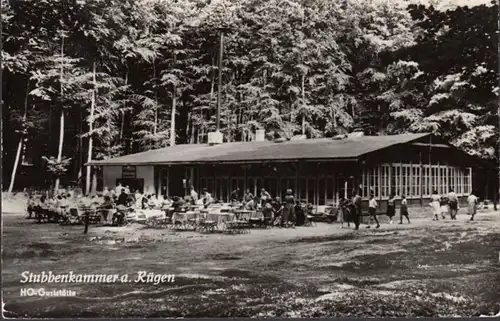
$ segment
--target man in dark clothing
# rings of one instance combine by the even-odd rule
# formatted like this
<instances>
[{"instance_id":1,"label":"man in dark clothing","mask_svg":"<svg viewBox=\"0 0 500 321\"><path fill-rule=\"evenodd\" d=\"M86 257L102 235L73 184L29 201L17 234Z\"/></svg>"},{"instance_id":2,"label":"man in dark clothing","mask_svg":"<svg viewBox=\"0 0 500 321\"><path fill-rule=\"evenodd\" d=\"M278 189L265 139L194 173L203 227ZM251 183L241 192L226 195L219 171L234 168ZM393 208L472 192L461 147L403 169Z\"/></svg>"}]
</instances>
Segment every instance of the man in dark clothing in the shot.
<instances>
[{"instance_id":1,"label":"man in dark clothing","mask_svg":"<svg viewBox=\"0 0 500 321\"><path fill-rule=\"evenodd\" d=\"M118 205L120 205L127 206L128 202L128 195L126 193L124 188L121 189L121 194L120 194L116 203Z\"/></svg>"},{"instance_id":2,"label":"man in dark clothing","mask_svg":"<svg viewBox=\"0 0 500 321\"><path fill-rule=\"evenodd\" d=\"M361 218L362 214L362 199L358 192L356 190L354 193L353 201L352 218L355 225L355 229L358 230L359 228Z\"/></svg>"},{"instance_id":3,"label":"man in dark clothing","mask_svg":"<svg viewBox=\"0 0 500 321\"><path fill-rule=\"evenodd\" d=\"M284 199L285 205L284 211L283 212L282 223L286 225L286 224L290 223L294 224L295 222L295 198L291 189L286 190L286 195Z\"/></svg>"},{"instance_id":4,"label":"man in dark clothing","mask_svg":"<svg viewBox=\"0 0 500 321\"><path fill-rule=\"evenodd\" d=\"M238 186L234 191L231 192L231 200L232 202L236 202L240 201L240 190Z\"/></svg>"},{"instance_id":5,"label":"man in dark clothing","mask_svg":"<svg viewBox=\"0 0 500 321\"><path fill-rule=\"evenodd\" d=\"M273 219L273 225L275 225L281 218L283 211L284 208L280 198L278 197L276 197L272 203Z\"/></svg>"}]
</instances>

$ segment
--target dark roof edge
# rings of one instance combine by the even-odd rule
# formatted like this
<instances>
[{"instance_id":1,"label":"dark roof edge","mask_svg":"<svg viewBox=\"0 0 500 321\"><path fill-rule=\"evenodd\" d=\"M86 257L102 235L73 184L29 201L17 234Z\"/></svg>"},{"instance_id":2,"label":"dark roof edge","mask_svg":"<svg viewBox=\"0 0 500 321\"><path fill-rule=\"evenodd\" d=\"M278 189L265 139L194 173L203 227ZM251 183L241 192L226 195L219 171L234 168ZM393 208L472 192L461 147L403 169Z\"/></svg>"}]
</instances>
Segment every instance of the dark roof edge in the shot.
<instances>
[{"instance_id":1,"label":"dark roof edge","mask_svg":"<svg viewBox=\"0 0 500 321\"><path fill-rule=\"evenodd\" d=\"M103 161L95 161L85 164L85 166L124 166L128 165L137 166L165 165L200 165L205 164L209 165L226 164L244 164L267 163L275 163L298 162L333 162L337 161L346 162L354 162L358 161L358 157L333 157L331 158L322 158L280 159L247 160L221 161L196 161L188 162L184 161L174 162L118 162L114 163Z\"/></svg>"},{"instance_id":2,"label":"dark roof edge","mask_svg":"<svg viewBox=\"0 0 500 321\"><path fill-rule=\"evenodd\" d=\"M358 155L358 157L361 157L377 152L400 145L406 144L422 139L422 138L431 136L435 137L436 136L432 133L414 133L417 134L421 134L421 136L402 142L395 143L381 148ZM452 146L452 147L456 149L456 147Z\"/></svg>"}]
</instances>

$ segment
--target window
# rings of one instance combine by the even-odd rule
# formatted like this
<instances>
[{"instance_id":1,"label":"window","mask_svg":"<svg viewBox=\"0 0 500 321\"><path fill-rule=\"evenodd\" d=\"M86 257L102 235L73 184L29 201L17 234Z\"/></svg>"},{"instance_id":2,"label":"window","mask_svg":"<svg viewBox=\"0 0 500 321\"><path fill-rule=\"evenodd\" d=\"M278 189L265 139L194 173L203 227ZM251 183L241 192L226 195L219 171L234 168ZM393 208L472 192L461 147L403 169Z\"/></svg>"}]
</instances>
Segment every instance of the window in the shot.
<instances>
[{"instance_id":1,"label":"window","mask_svg":"<svg viewBox=\"0 0 500 321\"><path fill-rule=\"evenodd\" d=\"M389 197L391 192L390 189L390 166L388 165L382 165L381 168L381 196L384 197Z\"/></svg>"},{"instance_id":2,"label":"window","mask_svg":"<svg viewBox=\"0 0 500 321\"><path fill-rule=\"evenodd\" d=\"M393 192L397 195L401 195L402 193L402 191L400 189L400 179L401 171L399 165L395 165L394 163L392 170L392 175L391 180L392 192Z\"/></svg>"},{"instance_id":3,"label":"window","mask_svg":"<svg viewBox=\"0 0 500 321\"><path fill-rule=\"evenodd\" d=\"M371 170L370 181L370 193L373 193L375 197L379 197L380 196L379 191L379 177L378 168L374 168Z\"/></svg>"},{"instance_id":4,"label":"window","mask_svg":"<svg viewBox=\"0 0 500 321\"><path fill-rule=\"evenodd\" d=\"M465 168L464 185L464 193L466 194L470 194L471 192L471 170L472 169L468 168L466 170Z\"/></svg>"},{"instance_id":5,"label":"window","mask_svg":"<svg viewBox=\"0 0 500 321\"><path fill-rule=\"evenodd\" d=\"M420 168L418 165L414 165L412 169L412 180L411 185L412 183L412 191L411 195L416 196L420 196Z\"/></svg>"}]
</instances>

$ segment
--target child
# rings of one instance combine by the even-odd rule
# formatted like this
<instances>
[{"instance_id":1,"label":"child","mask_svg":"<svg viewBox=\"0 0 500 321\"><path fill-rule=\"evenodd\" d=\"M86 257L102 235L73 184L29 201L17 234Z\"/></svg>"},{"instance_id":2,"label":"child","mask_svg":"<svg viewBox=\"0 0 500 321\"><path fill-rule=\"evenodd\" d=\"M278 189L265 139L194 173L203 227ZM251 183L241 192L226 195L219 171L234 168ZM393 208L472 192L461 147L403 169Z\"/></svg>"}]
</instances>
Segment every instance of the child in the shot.
<instances>
[{"instance_id":1,"label":"child","mask_svg":"<svg viewBox=\"0 0 500 321\"><path fill-rule=\"evenodd\" d=\"M409 215L408 213L407 200L405 196L406 195L402 195L401 205L400 212L400 223L398 224L403 224L403 216L407 218L408 224L410 224Z\"/></svg>"},{"instance_id":2,"label":"child","mask_svg":"<svg viewBox=\"0 0 500 321\"><path fill-rule=\"evenodd\" d=\"M390 220L390 224L393 224L393 218L395 215L396 210L395 207L396 207L395 202L395 195L393 194L392 193L388 201L387 210L387 216L388 216Z\"/></svg>"},{"instance_id":3,"label":"child","mask_svg":"<svg viewBox=\"0 0 500 321\"><path fill-rule=\"evenodd\" d=\"M445 219L448 212L448 198L446 196L442 196L440 202L440 209L442 217L442 219Z\"/></svg>"},{"instance_id":4,"label":"child","mask_svg":"<svg viewBox=\"0 0 500 321\"><path fill-rule=\"evenodd\" d=\"M376 216L376 209L378 205L376 199L375 201L375 197L372 195L370 196L369 205L369 212L370 220L373 218L375 221L377 225L376 228L380 228L380 225ZM370 228L370 224L368 224L367 228Z\"/></svg>"},{"instance_id":5,"label":"child","mask_svg":"<svg viewBox=\"0 0 500 321\"><path fill-rule=\"evenodd\" d=\"M474 194L474 190L469 196L467 201L468 203L468 212L471 217L470 221L473 221L476 214L476 208L478 199Z\"/></svg>"}]
</instances>

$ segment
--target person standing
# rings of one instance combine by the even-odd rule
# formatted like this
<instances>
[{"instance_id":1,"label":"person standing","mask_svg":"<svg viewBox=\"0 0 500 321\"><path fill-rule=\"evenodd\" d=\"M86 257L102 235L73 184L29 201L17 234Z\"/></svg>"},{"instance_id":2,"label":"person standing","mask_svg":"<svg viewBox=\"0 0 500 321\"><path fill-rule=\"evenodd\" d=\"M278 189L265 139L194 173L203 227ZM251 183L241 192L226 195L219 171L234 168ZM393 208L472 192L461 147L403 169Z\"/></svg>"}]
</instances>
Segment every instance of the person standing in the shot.
<instances>
[{"instance_id":1,"label":"person standing","mask_svg":"<svg viewBox=\"0 0 500 321\"><path fill-rule=\"evenodd\" d=\"M446 196L442 196L440 202L440 210L443 221L446 217L446 214L449 212L448 207L448 198Z\"/></svg>"},{"instance_id":2,"label":"person standing","mask_svg":"<svg viewBox=\"0 0 500 321\"><path fill-rule=\"evenodd\" d=\"M291 189L286 190L286 194L284 199L285 203L285 207L283 213L282 224L286 226L290 224L294 225L295 219L295 198Z\"/></svg>"},{"instance_id":3,"label":"person standing","mask_svg":"<svg viewBox=\"0 0 500 321\"><path fill-rule=\"evenodd\" d=\"M251 194L250 189L247 189L245 194L244 197L244 208L248 210L254 210L255 203L254 198L255 197Z\"/></svg>"},{"instance_id":4,"label":"person standing","mask_svg":"<svg viewBox=\"0 0 500 321\"><path fill-rule=\"evenodd\" d=\"M236 189L231 192L231 201L232 203L236 203L240 201L240 189L238 186Z\"/></svg>"},{"instance_id":5,"label":"person standing","mask_svg":"<svg viewBox=\"0 0 500 321\"><path fill-rule=\"evenodd\" d=\"M261 207L264 207L265 203L269 200L271 200L271 195L264 189L266 188L262 188L261 190L260 199Z\"/></svg>"},{"instance_id":6,"label":"person standing","mask_svg":"<svg viewBox=\"0 0 500 321\"><path fill-rule=\"evenodd\" d=\"M275 224L280 221L277 220L281 219L281 218L284 208L282 203L280 197L276 197L274 201L272 202L273 210L273 225L277 225Z\"/></svg>"},{"instance_id":7,"label":"person standing","mask_svg":"<svg viewBox=\"0 0 500 321\"><path fill-rule=\"evenodd\" d=\"M390 224L393 224L393 217L395 216L396 210L396 206L395 201L396 203L395 195L393 194L392 193L388 201L387 208L387 216L388 216L390 220Z\"/></svg>"},{"instance_id":8,"label":"person standing","mask_svg":"<svg viewBox=\"0 0 500 321\"><path fill-rule=\"evenodd\" d=\"M338 218L341 224L341 229L343 229L343 225L345 220L347 208L347 206L346 202L342 196L339 200L338 205ZM349 225L349 222L348 223Z\"/></svg>"},{"instance_id":9,"label":"person standing","mask_svg":"<svg viewBox=\"0 0 500 321\"><path fill-rule=\"evenodd\" d=\"M369 212L370 220L373 219L374 219L377 225L376 224L376 228L380 228L380 225L378 219L377 220L376 210L378 206L377 202L374 196L375 195L371 195L369 201ZM369 223L367 227L368 228L370 228L371 227Z\"/></svg>"},{"instance_id":10,"label":"person standing","mask_svg":"<svg viewBox=\"0 0 500 321\"><path fill-rule=\"evenodd\" d=\"M398 224L403 224L403 218L404 216L407 220L409 225L410 223L410 222L408 210L407 200L405 196L406 195L402 195L401 205L400 212L400 223Z\"/></svg>"},{"instance_id":11,"label":"person standing","mask_svg":"<svg viewBox=\"0 0 500 321\"><path fill-rule=\"evenodd\" d=\"M117 196L121 194L123 187L120 181L117 186L115 188L115 195Z\"/></svg>"},{"instance_id":12,"label":"person standing","mask_svg":"<svg viewBox=\"0 0 500 321\"><path fill-rule=\"evenodd\" d=\"M211 195L207 190L205 187L203 190L203 202L204 208L208 208L209 205L212 204L213 200Z\"/></svg>"},{"instance_id":13,"label":"person standing","mask_svg":"<svg viewBox=\"0 0 500 321\"><path fill-rule=\"evenodd\" d=\"M194 186L191 186L190 191L190 202L192 205L196 205L196 204L198 200L198 194L195 190Z\"/></svg>"},{"instance_id":14,"label":"person standing","mask_svg":"<svg viewBox=\"0 0 500 321\"><path fill-rule=\"evenodd\" d=\"M458 211L458 197L456 193L454 192L453 188L450 188L450 190L448 194L449 208L450 213L450 217L452 220L456 220L456 218Z\"/></svg>"},{"instance_id":15,"label":"person standing","mask_svg":"<svg viewBox=\"0 0 500 321\"><path fill-rule=\"evenodd\" d=\"M355 225L355 230L358 230L360 225L362 214L362 199L358 191L354 191L354 196L352 202L352 211L351 215Z\"/></svg>"},{"instance_id":16,"label":"person standing","mask_svg":"<svg viewBox=\"0 0 500 321\"><path fill-rule=\"evenodd\" d=\"M430 205L432 209L433 213L433 221L438 221L439 219L441 203L440 204L441 198L436 190L434 190L431 196Z\"/></svg>"},{"instance_id":17,"label":"person standing","mask_svg":"<svg viewBox=\"0 0 500 321\"><path fill-rule=\"evenodd\" d=\"M468 203L468 211L469 215L471 215L470 221L473 221L476 214L477 205L478 199L474 194L475 194L473 190L472 192L469 196L467 201Z\"/></svg>"},{"instance_id":18,"label":"person standing","mask_svg":"<svg viewBox=\"0 0 500 321\"><path fill-rule=\"evenodd\" d=\"M128 194L127 196L126 191L123 187L121 190L121 192L116 203L118 205L125 206L125 208L128 204Z\"/></svg>"}]
</instances>

